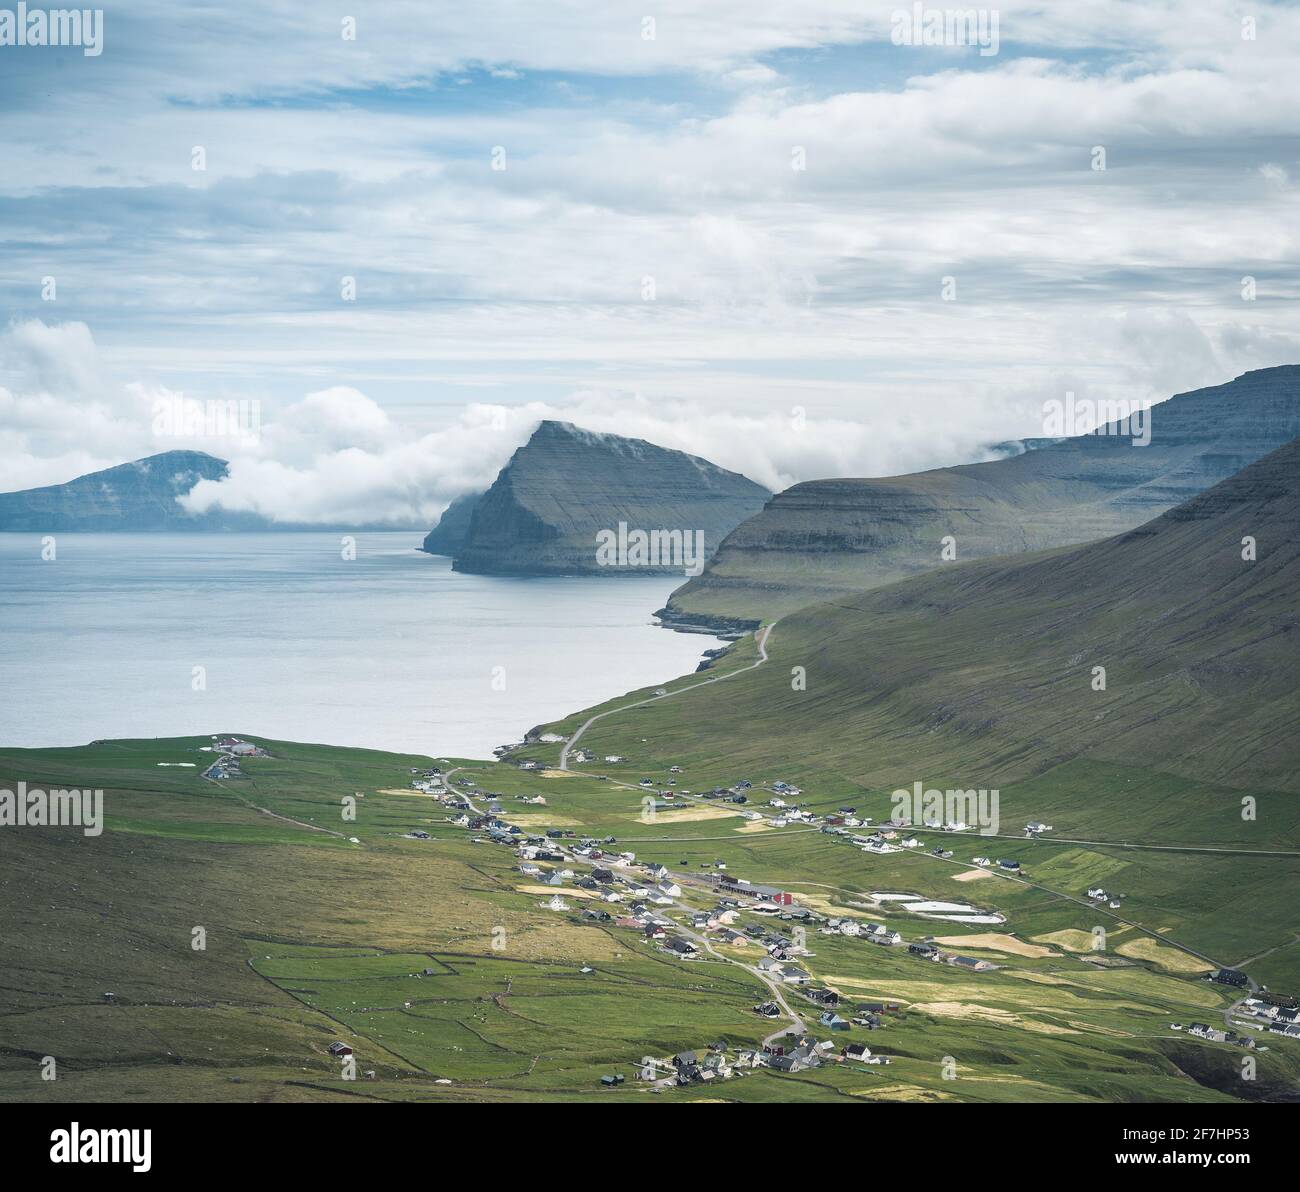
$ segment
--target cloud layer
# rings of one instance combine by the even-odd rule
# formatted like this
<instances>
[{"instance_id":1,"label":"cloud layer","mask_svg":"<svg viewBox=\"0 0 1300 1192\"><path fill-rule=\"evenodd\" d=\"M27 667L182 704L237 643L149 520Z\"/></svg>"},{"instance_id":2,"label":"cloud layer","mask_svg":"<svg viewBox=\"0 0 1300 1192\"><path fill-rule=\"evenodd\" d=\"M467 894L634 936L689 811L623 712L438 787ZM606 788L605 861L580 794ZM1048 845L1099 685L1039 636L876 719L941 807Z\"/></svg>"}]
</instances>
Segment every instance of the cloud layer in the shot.
<instances>
[{"instance_id":1,"label":"cloud layer","mask_svg":"<svg viewBox=\"0 0 1300 1192\"><path fill-rule=\"evenodd\" d=\"M233 460L231 481L198 497L296 520L429 520L452 495L486 484L539 417L553 416L694 451L774 487L824 474L884 474L972 458L989 441L1037 432L1041 403L1066 391L1147 401L1265 365L1300 360L1297 199L1300 11L1288 4L1179 3L999 4L1000 54L890 44L895 3L663 0L647 28L641 6L568 1L529 8L487 0L474 11L426 2L355 6L355 38L344 37L343 17L276 0L248 13L145 0L107 17L103 55L8 50L0 91L11 109L0 173L0 299L11 322L0 343L0 434L5 488L28 487L181 443L155 427L158 402L259 402L260 434L204 448Z\"/></svg>"}]
</instances>

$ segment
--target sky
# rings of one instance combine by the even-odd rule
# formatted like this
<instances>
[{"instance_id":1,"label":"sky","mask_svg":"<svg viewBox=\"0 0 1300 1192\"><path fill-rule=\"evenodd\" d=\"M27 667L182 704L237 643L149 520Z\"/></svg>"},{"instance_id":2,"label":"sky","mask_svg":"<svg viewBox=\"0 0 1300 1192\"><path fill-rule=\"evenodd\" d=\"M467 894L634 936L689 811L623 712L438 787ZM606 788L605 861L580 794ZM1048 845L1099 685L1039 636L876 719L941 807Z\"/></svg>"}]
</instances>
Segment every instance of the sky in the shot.
<instances>
[{"instance_id":1,"label":"sky","mask_svg":"<svg viewBox=\"0 0 1300 1192\"><path fill-rule=\"evenodd\" d=\"M1143 403L1300 357L1299 76L1300 7L1276 2L1006 3L982 11L985 44L911 44L912 6L826 0L643 0L305 5L277 0L250 6L138 0L104 8L101 47L0 45L0 491L33 487L175 447L202 449L232 461L231 477L203 500L291 521L430 523L451 497L483 488L543 416L695 452L777 490L817 476L894 474L982 458L997 441L1043 433L1043 405L1066 394ZM207 415L229 401L257 413L236 428L164 416L177 409Z\"/></svg>"}]
</instances>

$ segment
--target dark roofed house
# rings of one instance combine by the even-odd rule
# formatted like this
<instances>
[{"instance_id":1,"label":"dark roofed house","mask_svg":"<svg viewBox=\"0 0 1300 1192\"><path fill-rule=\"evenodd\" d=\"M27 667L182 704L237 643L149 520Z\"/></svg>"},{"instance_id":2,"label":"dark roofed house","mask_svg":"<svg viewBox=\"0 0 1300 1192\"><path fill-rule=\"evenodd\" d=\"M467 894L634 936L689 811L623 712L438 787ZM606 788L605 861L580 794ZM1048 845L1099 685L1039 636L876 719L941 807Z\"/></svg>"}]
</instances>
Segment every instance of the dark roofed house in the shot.
<instances>
[{"instance_id":1,"label":"dark roofed house","mask_svg":"<svg viewBox=\"0 0 1300 1192\"><path fill-rule=\"evenodd\" d=\"M982 972L994 970L997 966L986 960L959 955L954 955L951 959L951 964L974 971Z\"/></svg>"},{"instance_id":2,"label":"dark roofed house","mask_svg":"<svg viewBox=\"0 0 1300 1192\"><path fill-rule=\"evenodd\" d=\"M1212 976L1215 982L1236 987L1245 987L1248 983L1248 979L1245 973L1238 969L1226 968L1221 968Z\"/></svg>"}]
</instances>

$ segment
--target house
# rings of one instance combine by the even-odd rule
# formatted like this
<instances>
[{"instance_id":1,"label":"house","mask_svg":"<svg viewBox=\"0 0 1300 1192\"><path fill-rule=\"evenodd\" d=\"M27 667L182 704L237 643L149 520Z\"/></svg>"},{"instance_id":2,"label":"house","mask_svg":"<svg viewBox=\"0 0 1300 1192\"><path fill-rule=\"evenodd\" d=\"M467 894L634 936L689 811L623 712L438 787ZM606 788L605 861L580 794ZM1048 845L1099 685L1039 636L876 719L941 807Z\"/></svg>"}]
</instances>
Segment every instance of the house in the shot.
<instances>
[{"instance_id":1,"label":"house","mask_svg":"<svg viewBox=\"0 0 1300 1192\"><path fill-rule=\"evenodd\" d=\"M998 967L986 960L957 955L950 957L949 963L972 971L979 972L991 971Z\"/></svg>"},{"instance_id":2,"label":"house","mask_svg":"<svg viewBox=\"0 0 1300 1192\"><path fill-rule=\"evenodd\" d=\"M673 937L664 945L667 949L682 957L694 957L698 952L698 947L692 942L681 937Z\"/></svg>"},{"instance_id":3,"label":"house","mask_svg":"<svg viewBox=\"0 0 1300 1192\"><path fill-rule=\"evenodd\" d=\"M1225 1031L1216 1029L1201 1023L1192 1023L1188 1029L1189 1034L1212 1041L1219 1042L1227 1042L1227 1035Z\"/></svg>"},{"instance_id":4,"label":"house","mask_svg":"<svg viewBox=\"0 0 1300 1192\"><path fill-rule=\"evenodd\" d=\"M541 904L542 908L557 911L565 911L569 909L568 905L558 893Z\"/></svg>"},{"instance_id":5,"label":"house","mask_svg":"<svg viewBox=\"0 0 1300 1192\"><path fill-rule=\"evenodd\" d=\"M849 1043L840 1051L843 1058L847 1060L864 1060L870 1056L871 1052L864 1044L858 1043Z\"/></svg>"},{"instance_id":6,"label":"house","mask_svg":"<svg viewBox=\"0 0 1300 1192\"><path fill-rule=\"evenodd\" d=\"M601 1076L601 1085L608 1087L615 1087L624 1083L625 1079L621 1074Z\"/></svg>"},{"instance_id":7,"label":"house","mask_svg":"<svg viewBox=\"0 0 1300 1192\"><path fill-rule=\"evenodd\" d=\"M350 1046L340 1041L334 1041L329 1046L328 1050L330 1055L336 1057L344 1057L353 1055L353 1048Z\"/></svg>"},{"instance_id":8,"label":"house","mask_svg":"<svg viewBox=\"0 0 1300 1192\"><path fill-rule=\"evenodd\" d=\"M788 1053L779 1048L769 1057L768 1066L776 1071L793 1073L806 1070L820 1065L820 1057L815 1047L809 1042L805 1040Z\"/></svg>"},{"instance_id":9,"label":"house","mask_svg":"<svg viewBox=\"0 0 1300 1192\"><path fill-rule=\"evenodd\" d=\"M833 1031L847 1031L850 1026L849 1022L832 1011L828 1010L821 1015L819 1019L819 1024Z\"/></svg>"},{"instance_id":10,"label":"house","mask_svg":"<svg viewBox=\"0 0 1300 1192\"><path fill-rule=\"evenodd\" d=\"M1248 983L1248 979L1245 973L1240 970L1228 968L1221 968L1213 975L1212 980L1219 983L1235 987L1245 987Z\"/></svg>"},{"instance_id":11,"label":"house","mask_svg":"<svg viewBox=\"0 0 1300 1192\"><path fill-rule=\"evenodd\" d=\"M780 1007L774 1002L768 1002L762 1003L754 1008L755 1012L766 1018L778 1018L781 1014Z\"/></svg>"},{"instance_id":12,"label":"house","mask_svg":"<svg viewBox=\"0 0 1300 1192\"><path fill-rule=\"evenodd\" d=\"M1011 859L999 859L997 863L1000 868L1007 871L1015 872L1019 872L1021 868L1019 861Z\"/></svg>"},{"instance_id":13,"label":"house","mask_svg":"<svg viewBox=\"0 0 1300 1192\"><path fill-rule=\"evenodd\" d=\"M908 945L908 952L926 959L934 959L938 957L939 949L935 945L924 943L913 943Z\"/></svg>"},{"instance_id":14,"label":"house","mask_svg":"<svg viewBox=\"0 0 1300 1192\"><path fill-rule=\"evenodd\" d=\"M1037 821L1031 821L1026 824L1025 833L1034 835L1052 830L1052 826L1048 824Z\"/></svg>"},{"instance_id":15,"label":"house","mask_svg":"<svg viewBox=\"0 0 1300 1192\"><path fill-rule=\"evenodd\" d=\"M874 942L891 945L901 943L902 939L901 933L884 925L876 923L866 923L862 929Z\"/></svg>"}]
</instances>

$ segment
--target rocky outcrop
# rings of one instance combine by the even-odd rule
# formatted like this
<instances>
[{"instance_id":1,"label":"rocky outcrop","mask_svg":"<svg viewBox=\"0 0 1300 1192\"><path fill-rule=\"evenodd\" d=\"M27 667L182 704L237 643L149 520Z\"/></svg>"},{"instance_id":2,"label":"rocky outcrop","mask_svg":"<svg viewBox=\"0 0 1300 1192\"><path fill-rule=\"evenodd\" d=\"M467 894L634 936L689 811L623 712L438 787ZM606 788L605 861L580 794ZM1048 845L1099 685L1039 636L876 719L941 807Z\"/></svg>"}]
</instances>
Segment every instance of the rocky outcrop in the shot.
<instances>
[{"instance_id":1,"label":"rocky outcrop","mask_svg":"<svg viewBox=\"0 0 1300 1192\"><path fill-rule=\"evenodd\" d=\"M648 564L626 556L613 565L602 565L597 556L598 533L617 535L621 524L626 532L683 531L693 541L698 530L706 559L733 527L760 509L771 493L745 477L699 458L636 439L585 431L567 423L543 420L527 443L518 449L474 507L465 539L454 560L455 570L479 574L542 575L684 573L683 562L657 552Z\"/></svg>"},{"instance_id":2,"label":"rocky outcrop","mask_svg":"<svg viewBox=\"0 0 1300 1192\"><path fill-rule=\"evenodd\" d=\"M1030 440L1014 457L891 478L818 480L792 486L728 535L702 575L675 591L665 611L665 621L695 624L709 620L758 620L942 566L945 537L958 561L1086 542L1132 528L1232 475L1300 433L1300 365L1249 372L1230 383L1173 397L1151 409L1151 442L1140 447L1124 436L1097 434L1059 440Z\"/></svg>"},{"instance_id":3,"label":"rocky outcrop","mask_svg":"<svg viewBox=\"0 0 1300 1192\"><path fill-rule=\"evenodd\" d=\"M473 514L484 494L475 493L460 496L454 499L443 513L437 524L424 538L422 548L427 553L446 556L455 556L463 547L467 538Z\"/></svg>"}]
</instances>

